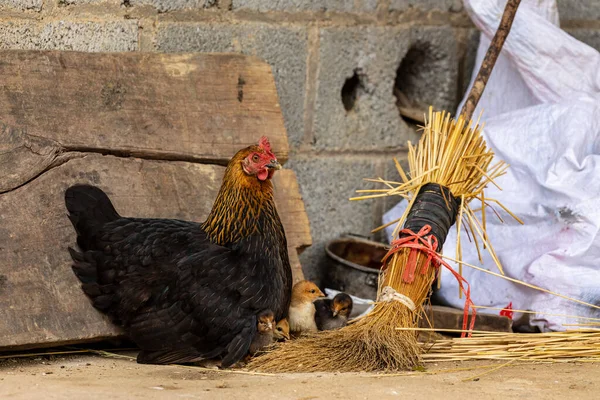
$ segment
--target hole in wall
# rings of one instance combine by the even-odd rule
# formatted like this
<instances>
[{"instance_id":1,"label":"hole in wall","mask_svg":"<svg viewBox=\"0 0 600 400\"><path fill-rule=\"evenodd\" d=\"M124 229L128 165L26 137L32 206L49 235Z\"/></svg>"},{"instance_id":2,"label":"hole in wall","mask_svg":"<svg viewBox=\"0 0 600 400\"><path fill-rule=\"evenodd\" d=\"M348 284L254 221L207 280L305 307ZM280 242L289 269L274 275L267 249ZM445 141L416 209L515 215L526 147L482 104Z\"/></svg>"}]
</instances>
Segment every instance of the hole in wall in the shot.
<instances>
[{"instance_id":1,"label":"hole in wall","mask_svg":"<svg viewBox=\"0 0 600 400\"><path fill-rule=\"evenodd\" d=\"M342 102L346 111L348 112L354 109L356 101L358 97L358 92L361 85L360 79L357 70L354 70L353 75L345 81L344 85L342 86L341 95Z\"/></svg>"},{"instance_id":2,"label":"hole in wall","mask_svg":"<svg viewBox=\"0 0 600 400\"><path fill-rule=\"evenodd\" d=\"M424 123L424 115L430 102L429 95L429 91L436 89L429 87L433 82L429 79L432 72L432 58L428 43L420 43L412 46L402 60L397 70L393 91L399 111L400 115L404 121L411 125Z\"/></svg>"}]
</instances>

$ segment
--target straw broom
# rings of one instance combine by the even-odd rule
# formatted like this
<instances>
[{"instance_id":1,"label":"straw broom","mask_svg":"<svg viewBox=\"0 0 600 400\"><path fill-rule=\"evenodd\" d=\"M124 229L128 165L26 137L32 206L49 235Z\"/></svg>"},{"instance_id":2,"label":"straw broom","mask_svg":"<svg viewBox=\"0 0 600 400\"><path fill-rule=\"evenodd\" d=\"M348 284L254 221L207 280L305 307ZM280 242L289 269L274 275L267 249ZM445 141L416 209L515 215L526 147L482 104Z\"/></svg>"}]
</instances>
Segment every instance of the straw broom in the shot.
<instances>
[{"instance_id":1,"label":"straw broom","mask_svg":"<svg viewBox=\"0 0 600 400\"><path fill-rule=\"evenodd\" d=\"M491 167L493 153L487 146L481 135L481 127L478 122L473 125L470 119L511 26L520 0L509 0L497 32L492 42L460 116L454 121L447 112L435 112L430 108L423 135L416 148L409 143L409 156L410 174L405 173L398 162L396 162L403 183L379 180L389 188L385 192L351 199L355 200L395 195L409 199L407 210L397 224L395 234L398 238L386 256L379 286L377 304L368 315L339 330L327 331L284 343L278 348L252 360L248 366L252 369L268 372L373 371L394 371L412 369L420 364L422 348L417 339L417 331L398 330L397 327L416 327L424 303L430 292L432 284L442 265L452 270L435 251L440 251L449 229L458 220L457 227L460 233L463 218L474 239L478 235L484 248L489 249L501 272L501 268L485 234L485 209L492 200L485 197L484 188L505 172L507 165L501 162ZM466 295L464 325L466 329L468 309L471 305L469 287L459 273L454 273ZM481 200L481 223L467 203L474 199ZM457 252L460 258L460 234Z\"/></svg>"}]
</instances>

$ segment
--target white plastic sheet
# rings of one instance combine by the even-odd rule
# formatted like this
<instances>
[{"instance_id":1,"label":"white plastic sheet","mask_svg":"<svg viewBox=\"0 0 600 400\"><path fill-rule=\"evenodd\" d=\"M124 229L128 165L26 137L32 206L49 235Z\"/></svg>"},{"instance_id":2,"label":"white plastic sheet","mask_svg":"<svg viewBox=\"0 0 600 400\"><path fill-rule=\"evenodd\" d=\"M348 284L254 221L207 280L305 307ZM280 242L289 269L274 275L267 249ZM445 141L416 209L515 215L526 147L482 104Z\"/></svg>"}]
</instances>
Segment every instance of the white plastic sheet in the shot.
<instances>
[{"instance_id":1,"label":"white plastic sheet","mask_svg":"<svg viewBox=\"0 0 600 400\"><path fill-rule=\"evenodd\" d=\"M487 229L488 235L508 276L587 302L600 305L600 114L600 53L570 36L558 27L558 15L555 0L523 0L519 8L510 33L475 114L483 110L484 137L498 158L510 164L509 173L497 180L503 191L490 186L485 196L499 200L526 223L521 226L496 206L506 223L501 223L489 213ZM514 313L515 326L537 327L544 331L565 329L564 324L591 322L563 316L570 315L600 318L600 310L585 306L464 267L463 274L472 287L472 297L476 305L502 308L511 302L514 309L533 310L535 314ZM473 77L477 72L497 27L505 5L505 0L465 0L465 6L478 29L482 32ZM442 289L436 294L447 304L462 308L465 299L459 299L457 284L449 272L442 270ZM475 246L463 239L463 261L480 266ZM444 254L455 257L456 231L452 229L443 248ZM407 203L402 202L384 215L383 223L398 219ZM483 251L483 267L498 272L488 253ZM499 313L496 309L479 312ZM386 231L391 237L392 227Z\"/></svg>"}]
</instances>

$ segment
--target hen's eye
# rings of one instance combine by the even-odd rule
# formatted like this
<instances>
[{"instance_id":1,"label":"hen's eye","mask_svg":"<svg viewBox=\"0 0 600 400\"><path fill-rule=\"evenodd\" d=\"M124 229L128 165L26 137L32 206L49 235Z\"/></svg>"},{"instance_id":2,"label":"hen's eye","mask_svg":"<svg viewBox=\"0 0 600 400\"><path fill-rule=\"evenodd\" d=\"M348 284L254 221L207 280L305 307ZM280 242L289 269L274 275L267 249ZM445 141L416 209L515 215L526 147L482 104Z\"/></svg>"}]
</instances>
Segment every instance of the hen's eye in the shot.
<instances>
[{"instance_id":1,"label":"hen's eye","mask_svg":"<svg viewBox=\"0 0 600 400\"><path fill-rule=\"evenodd\" d=\"M313 289L312 291L311 289L311 293L315 293L317 292Z\"/></svg>"},{"instance_id":2,"label":"hen's eye","mask_svg":"<svg viewBox=\"0 0 600 400\"><path fill-rule=\"evenodd\" d=\"M258 162L259 160L259 156L256 154L254 154L252 158L252 159L254 162Z\"/></svg>"},{"instance_id":3,"label":"hen's eye","mask_svg":"<svg viewBox=\"0 0 600 400\"><path fill-rule=\"evenodd\" d=\"M282 328L278 327L277 329L278 331L282 331Z\"/></svg>"}]
</instances>

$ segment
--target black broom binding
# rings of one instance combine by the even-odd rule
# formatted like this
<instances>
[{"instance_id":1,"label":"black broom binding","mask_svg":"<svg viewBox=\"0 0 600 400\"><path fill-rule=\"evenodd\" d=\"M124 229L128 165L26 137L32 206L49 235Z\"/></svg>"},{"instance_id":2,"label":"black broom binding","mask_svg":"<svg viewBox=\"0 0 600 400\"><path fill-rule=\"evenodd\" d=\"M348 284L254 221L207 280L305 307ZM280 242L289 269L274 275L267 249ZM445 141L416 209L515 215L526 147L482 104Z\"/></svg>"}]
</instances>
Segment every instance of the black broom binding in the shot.
<instances>
[{"instance_id":1,"label":"black broom binding","mask_svg":"<svg viewBox=\"0 0 600 400\"><path fill-rule=\"evenodd\" d=\"M411 208L407 216L404 228L417 234L424 226L429 225L431 229L430 233L426 237L433 235L437 240L438 245L436 250L441 249L445 241L450 228L456 222L456 218L460 205L460 199L453 196L449 188L436 183L427 183L421 187ZM401 232L399 236L401 238L410 236L410 234Z\"/></svg>"}]
</instances>

